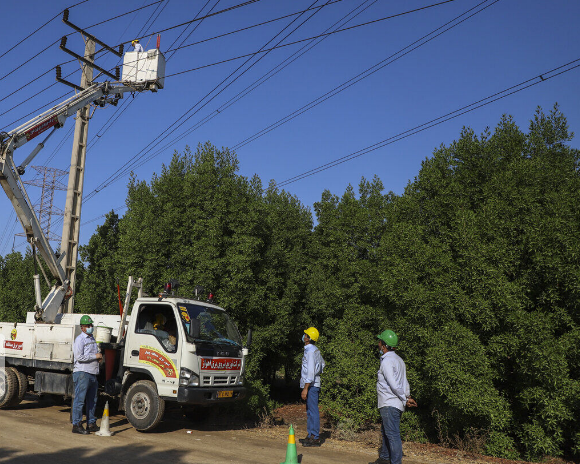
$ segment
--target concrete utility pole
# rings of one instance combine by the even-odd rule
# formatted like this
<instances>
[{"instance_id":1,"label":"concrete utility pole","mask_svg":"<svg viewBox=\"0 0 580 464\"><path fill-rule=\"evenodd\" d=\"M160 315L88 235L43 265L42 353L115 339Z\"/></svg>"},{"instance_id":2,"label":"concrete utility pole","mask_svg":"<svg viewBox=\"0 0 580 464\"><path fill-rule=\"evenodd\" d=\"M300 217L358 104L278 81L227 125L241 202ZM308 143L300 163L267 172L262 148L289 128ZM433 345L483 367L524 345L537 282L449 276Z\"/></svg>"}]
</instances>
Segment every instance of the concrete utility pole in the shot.
<instances>
[{"instance_id":1,"label":"concrete utility pole","mask_svg":"<svg viewBox=\"0 0 580 464\"><path fill-rule=\"evenodd\" d=\"M75 130L69 175L61 245L61 251L66 253L63 262L63 267L66 277L70 282L70 286L74 292L76 279L76 264L78 256L78 249L80 226L80 219L82 202L87 144L88 140L88 128L90 116L90 104L77 111ZM85 63L82 68L82 74L80 88L85 89L91 85L93 78L93 68L95 48L95 42L90 38L86 38L84 58L90 63ZM67 312L72 314L74 305L74 293L63 305Z\"/></svg>"}]
</instances>

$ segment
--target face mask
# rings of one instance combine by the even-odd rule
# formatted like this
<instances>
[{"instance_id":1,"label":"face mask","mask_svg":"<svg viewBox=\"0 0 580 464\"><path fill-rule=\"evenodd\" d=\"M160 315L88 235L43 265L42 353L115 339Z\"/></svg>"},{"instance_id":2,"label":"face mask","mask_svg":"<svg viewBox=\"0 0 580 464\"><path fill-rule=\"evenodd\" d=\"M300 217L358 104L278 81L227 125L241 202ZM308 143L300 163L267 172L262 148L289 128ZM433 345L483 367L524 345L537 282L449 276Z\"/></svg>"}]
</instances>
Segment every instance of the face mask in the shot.
<instances>
[{"instance_id":1,"label":"face mask","mask_svg":"<svg viewBox=\"0 0 580 464\"><path fill-rule=\"evenodd\" d=\"M302 341L304 344L305 340L305 334L303 334L302 337Z\"/></svg>"},{"instance_id":2,"label":"face mask","mask_svg":"<svg viewBox=\"0 0 580 464\"><path fill-rule=\"evenodd\" d=\"M86 329L86 333L90 335L92 335L94 330L94 328L92 327L90 327Z\"/></svg>"}]
</instances>

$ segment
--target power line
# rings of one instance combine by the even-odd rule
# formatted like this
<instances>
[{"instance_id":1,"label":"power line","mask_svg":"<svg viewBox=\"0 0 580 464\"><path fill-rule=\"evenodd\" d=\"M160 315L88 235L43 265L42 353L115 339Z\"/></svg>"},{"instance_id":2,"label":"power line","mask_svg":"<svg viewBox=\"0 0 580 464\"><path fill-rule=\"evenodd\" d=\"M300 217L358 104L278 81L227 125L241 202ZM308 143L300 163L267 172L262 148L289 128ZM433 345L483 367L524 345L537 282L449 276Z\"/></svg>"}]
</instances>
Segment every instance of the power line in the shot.
<instances>
[{"instance_id":1,"label":"power line","mask_svg":"<svg viewBox=\"0 0 580 464\"><path fill-rule=\"evenodd\" d=\"M159 149L154 153L145 158L141 158L140 162L134 167L136 168L141 166L156 156L170 145L170 144L180 140L190 133L195 130L209 120L206 116L207 120L203 120L199 122L192 128L176 137L169 143ZM467 14L490 0L484 0L484 1L472 8L463 13L434 31L413 43L415 43L432 34L438 30L455 21L459 18ZM320 34L311 40L315 40L315 38L322 38L322 40L331 34ZM226 107L230 103L232 99L230 100L220 107L217 111L218 113L222 107ZM437 6L444 3L450 3L448 2L445 2L421 8L422 9L428 8L433 6ZM402 14L406 14L409 12L406 12L392 16L393 17L399 16ZM152 147L155 148L155 146L159 145L159 142ZM462 22L471 17L470 15L469 17L460 22ZM477 12L483 11L486 7ZM180 126L188 120L186 119ZM500 0L495 0L494 4L495 3ZM412 13L417 10L411 10ZM215 117L217 114L215 114L211 117ZM245 88L243 92L249 88ZM487 5L489 6L494 5L493 4ZM238 94L234 99L240 95ZM459 22L455 25L460 24ZM172 132L176 131L174 129Z\"/></svg>"},{"instance_id":2,"label":"power line","mask_svg":"<svg viewBox=\"0 0 580 464\"><path fill-rule=\"evenodd\" d=\"M315 107L382 69L419 48L452 29L500 1L496 0L480 9L478 8L491 0L484 0L484 1L467 10L454 18L415 41L360 73L298 109L278 120L270 125L231 147L234 151L254 141L309 110Z\"/></svg>"},{"instance_id":3,"label":"power line","mask_svg":"<svg viewBox=\"0 0 580 464\"><path fill-rule=\"evenodd\" d=\"M9 49L0 55L0 59L13 50L42 29L62 14L64 10L62 10L49 20L29 34ZM90 0L84 0L67 8L71 9L81 4L88 2Z\"/></svg>"},{"instance_id":4,"label":"power line","mask_svg":"<svg viewBox=\"0 0 580 464\"><path fill-rule=\"evenodd\" d=\"M323 37L365 26L397 17L442 5L448 3L453 2L458 0L445 0L445 1L433 4L420 8L403 12L398 14L392 15L363 23L314 36L283 44L274 47L262 49L257 52L253 52L246 54L208 64L171 74L166 75L165 78L171 77L195 71L220 64L226 63L232 61L255 55L257 53L268 53L271 51L282 48ZM191 44L178 48L181 49L195 44ZM485 0L483 3L490 0Z\"/></svg>"},{"instance_id":5,"label":"power line","mask_svg":"<svg viewBox=\"0 0 580 464\"><path fill-rule=\"evenodd\" d=\"M315 39L298 50L289 56L276 66L262 76L219 107L207 116L198 122L192 127L173 140L172 143L176 143L223 112L223 111L239 101L253 91L273 77L292 63L326 39L331 36L326 35L312 45L312 43ZM376 0L359 11L347 21L347 18L371 0L364 0L361 4L354 8L339 20L324 31L326 32L335 27L339 28L351 21L379 0Z\"/></svg>"},{"instance_id":6,"label":"power line","mask_svg":"<svg viewBox=\"0 0 580 464\"><path fill-rule=\"evenodd\" d=\"M34 55L6 74L0 77L0 81L4 79L43 53L54 45L60 42L60 38L50 44L42 50ZM135 12L151 6L163 1L165 0L159 0L149 4L141 8L130 11L116 16L94 24L85 28L88 29L105 23L121 17ZM77 32L72 32L64 35L67 37L76 33ZM63 64L69 63L76 60L70 60Z\"/></svg>"},{"instance_id":7,"label":"power line","mask_svg":"<svg viewBox=\"0 0 580 464\"><path fill-rule=\"evenodd\" d=\"M275 184L274 187L282 187L311 176L354 159L383 147L401 140L480 108L544 82L580 67L580 58L557 67L484 98L446 114L417 126L352 153Z\"/></svg>"},{"instance_id":8,"label":"power line","mask_svg":"<svg viewBox=\"0 0 580 464\"><path fill-rule=\"evenodd\" d=\"M89 200L101 190L122 177L124 172L134 161L142 153L149 153L164 140L180 127L234 82L264 57L267 55L265 54L238 75L205 103L181 122L178 122L183 118L227 81L253 58L251 57L238 67L202 98L178 118L175 122L170 125L157 137L158 141L153 145L149 145L136 154L108 178L87 195L85 201ZM261 48L265 47L295 22L301 15L295 18L271 39ZM301 26L305 21L277 43L280 43ZM319 0L315 0L310 6L314 5ZM319 10L312 14L316 14ZM207 14L205 17L211 16ZM173 130L169 130L174 126Z\"/></svg>"}]
</instances>

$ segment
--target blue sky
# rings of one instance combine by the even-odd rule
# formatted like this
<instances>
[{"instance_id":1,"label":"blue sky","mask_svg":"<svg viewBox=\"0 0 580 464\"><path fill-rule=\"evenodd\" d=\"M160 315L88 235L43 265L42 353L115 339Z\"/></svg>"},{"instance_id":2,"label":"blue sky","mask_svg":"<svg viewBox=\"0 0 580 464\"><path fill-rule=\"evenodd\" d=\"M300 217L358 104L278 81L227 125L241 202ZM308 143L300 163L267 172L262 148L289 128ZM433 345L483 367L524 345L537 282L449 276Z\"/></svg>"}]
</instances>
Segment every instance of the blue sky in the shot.
<instances>
[{"instance_id":1,"label":"blue sky","mask_svg":"<svg viewBox=\"0 0 580 464\"><path fill-rule=\"evenodd\" d=\"M485 10L268 134L236 150L242 176L259 175L265 187L271 179L279 182L364 148L579 58L580 28L580 2L568 0L490 0L479 6ZM165 148L147 160L157 149L140 154L131 166L138 178L148 181L176 151L208 141L217 146L232 147L479 4L482 0L459 0L332 35L226 110L221 106L308 42L273 50L204 107L160 146ZM128 172L95 194L94 190L133 157L154 144L163 131L194 105L246 60L241 59L166 78L165 89L136 97L126 94L123 113L108 130L104 130L116 108L97 108L90 123L81 236L81 243L87 242L107 211L124 206ZM580 67L518 93L340 165L284 187L311 208L326 188L340 197L349 184L357 186L362 177L370 179L377 174L388 190L400 193L435 149L458 138L462 126L470 126L477 132L496 125L503 113L511 114L524 130L538 105L547 111L558 101L573 131L580 132ZM55 82L53 71L40 75L71 58L54 45L34 59L30 58L71 30L58 17L0 58L0 129L7 132L42 111L37 109L68 92L69 88L59 83L33 96ZM204 5L203 13L218 11L243 2L228 0L168 0L145 8L151 1L129 0L122 2L89 0L70 10L70 21L84 28L135 9L139 11L88 29L107 44L126 42L139 35L145 48L155 47L155 32L193 19ZM257 51L287 26L271 47L314 12L308 12L289 26L294 16L235 34L166 53L168 75ZM165 52L176 39L185 45L322 4L328 0L262 0L204 20L192 33L193 26L172 29L161 34L161 50ZM349 13L363 11L346 26L359 24L433 4L431 0L341 0L323 7L281 43L317 36ZM4 3L1 55L72 3L59 0ZM32 164L68 170L72 146L72 117L56 132ZM20 230L7 198L0 196L0 254L8 254L14 242L18 250L25 251L24 239L12 235ZM17 165L33 149L40 137L14 152ZM79 63L63 64L63 75L76 71L68 80L80 82ZM67 46L80 53L85 47L79 34L69 36ZM103 54L96 62L107 69L117 64L114 56ZM64 209L64 193L56 192L54 205ZM189 130L199 121L212 114L216 117L194 130ZM40 195L39 187L27 188L34 202ZM62 222L55 216L53 232L60 235ZM35 171L29 168L23 179L35 179ZM25 61L26 65L6 76Z\"/></svg>"}]
</instances>

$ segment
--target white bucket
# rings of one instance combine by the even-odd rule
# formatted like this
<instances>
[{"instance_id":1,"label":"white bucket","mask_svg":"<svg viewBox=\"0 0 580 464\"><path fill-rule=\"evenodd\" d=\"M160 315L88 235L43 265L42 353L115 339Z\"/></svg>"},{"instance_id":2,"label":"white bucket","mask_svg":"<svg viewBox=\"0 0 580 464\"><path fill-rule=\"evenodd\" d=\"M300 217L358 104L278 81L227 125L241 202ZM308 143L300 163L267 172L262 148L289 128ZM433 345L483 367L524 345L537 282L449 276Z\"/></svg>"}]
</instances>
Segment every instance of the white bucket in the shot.
<instances>
[{"instance_id":1,"label":"white bucket","mask_svg":"<svg viewBox=\"0 0 580 464\"><path fill-rule=\"evenodd\" d=\"M109 327L99 325L96 328L95 341L98 343L110 343L112 331L113 329Z\"/></svg>"}]
</instances>

